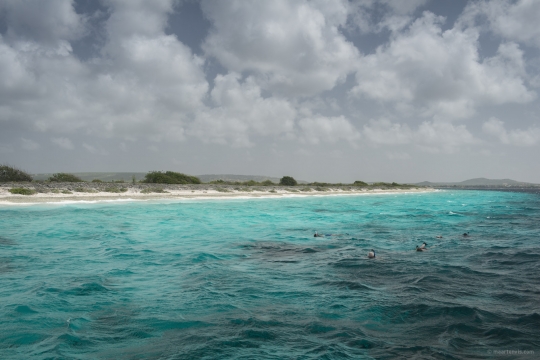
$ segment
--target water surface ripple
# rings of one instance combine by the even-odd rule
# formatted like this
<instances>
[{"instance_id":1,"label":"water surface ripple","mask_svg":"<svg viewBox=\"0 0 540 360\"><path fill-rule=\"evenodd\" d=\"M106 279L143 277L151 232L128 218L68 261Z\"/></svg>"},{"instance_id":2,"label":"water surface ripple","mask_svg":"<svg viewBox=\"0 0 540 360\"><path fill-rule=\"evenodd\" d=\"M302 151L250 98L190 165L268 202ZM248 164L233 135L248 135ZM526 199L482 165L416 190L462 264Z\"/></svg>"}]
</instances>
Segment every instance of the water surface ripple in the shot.
<instances>
[{"instance_id":1,"label":"water surface ripple","mask_svg":"<svg viewBox=\"0 0 540 360\"><path fill-rule=\"evenodd\" d=\"M496 350L525 350L540 353L540 198L539 194L475 191L444 191L435 193L266 199L200 200L0 207L0 353L2 359L137 359L250 358L269 359L474 359L490 358ZM414 252L414 248L427 241L429 252ZM368 250L375 248L377 259L367 260ZM314 231L332 236L313 238Z\"/></svg>"}]
</instances>

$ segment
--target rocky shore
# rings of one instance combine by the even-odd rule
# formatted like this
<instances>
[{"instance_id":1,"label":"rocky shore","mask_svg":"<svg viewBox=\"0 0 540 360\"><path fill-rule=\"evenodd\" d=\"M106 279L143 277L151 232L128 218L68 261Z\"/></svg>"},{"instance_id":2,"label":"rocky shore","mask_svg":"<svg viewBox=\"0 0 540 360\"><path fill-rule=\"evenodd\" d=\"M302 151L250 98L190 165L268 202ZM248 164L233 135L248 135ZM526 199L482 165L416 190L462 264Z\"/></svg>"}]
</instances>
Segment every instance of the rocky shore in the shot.
<instances>
[{"instance_id":1,"label":"rocky shore","mask_svg":"<svg viewBox=\"0 0 540 360\"><path fill-rule=\"evenodd\" d=\"M435 191L427 188L419 187L380 188L349 186L312 186L308 185L290 186L255 186L208 184L165 184L90 182L69 183L47 182L33 182L29 183L0 183L0 203L38 203L72 201L95 201L132 199L145 200L169 198L223 198L246 197L273 197L301 195L337 195L418 192ZM14 194L9 189L23 189L30 195Z\"/></svg>"}]
</instances>

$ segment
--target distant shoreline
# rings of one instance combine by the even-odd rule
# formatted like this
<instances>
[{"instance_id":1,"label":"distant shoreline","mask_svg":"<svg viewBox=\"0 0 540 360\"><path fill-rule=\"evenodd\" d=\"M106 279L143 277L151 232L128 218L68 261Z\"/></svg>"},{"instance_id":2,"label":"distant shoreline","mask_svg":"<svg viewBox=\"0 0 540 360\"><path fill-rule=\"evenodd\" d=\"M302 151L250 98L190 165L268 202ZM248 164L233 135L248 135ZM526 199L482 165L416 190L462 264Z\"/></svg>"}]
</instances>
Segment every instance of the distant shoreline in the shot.
<instances>
[{"instance_id":1,"label":"distant shoreline","mask_svg":"<svg viewBox=\"0 0 540 360\"><path fill-rule=\"evenodd\" d=\"M74 202L89 202L124 200L194 199L218 199L283 197L306 196L353 195L390 194L432 192L437 190L429 188L417 187L388 189L378 188L359 188L352 186L331 186L327 187L311 186L255 186L251 187L231 185L202 184L198 185L140 184L117 183L2 183L0 187L0 204L28 204ZM8 191L12 188L23 188L37 191L32 195L14 195Z\"/></svg>"}]
</instances>

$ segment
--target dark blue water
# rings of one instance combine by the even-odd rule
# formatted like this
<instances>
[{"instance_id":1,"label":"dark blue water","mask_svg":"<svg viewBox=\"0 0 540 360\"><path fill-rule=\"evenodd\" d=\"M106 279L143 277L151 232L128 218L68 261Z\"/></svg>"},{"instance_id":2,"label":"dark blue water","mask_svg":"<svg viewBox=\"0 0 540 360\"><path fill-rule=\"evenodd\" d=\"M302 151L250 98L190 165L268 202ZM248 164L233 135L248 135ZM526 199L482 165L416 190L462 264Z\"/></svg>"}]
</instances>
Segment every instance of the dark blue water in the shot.
<instances>
[{"instance_id":1,"label":"dark blue water","mask_svg":"<svg viewBox=\"0 0 540 360\"><path fill-rule=\"evenodd\" d=\"M214 200L15 206L0 206L0 358L7 359L144 359L236 358L241 359L409 359L533 358L540 353L540 200L539 194L477 191L443 191L438 193L238 200ZM415 246L427 241L429 251L416 253ZM314 239L314 231L337 235ZM501 356L501 351L522 351L521 355ZM368 250L376 249L376 260L367 259Z\"/></svg>"}]
</instances>

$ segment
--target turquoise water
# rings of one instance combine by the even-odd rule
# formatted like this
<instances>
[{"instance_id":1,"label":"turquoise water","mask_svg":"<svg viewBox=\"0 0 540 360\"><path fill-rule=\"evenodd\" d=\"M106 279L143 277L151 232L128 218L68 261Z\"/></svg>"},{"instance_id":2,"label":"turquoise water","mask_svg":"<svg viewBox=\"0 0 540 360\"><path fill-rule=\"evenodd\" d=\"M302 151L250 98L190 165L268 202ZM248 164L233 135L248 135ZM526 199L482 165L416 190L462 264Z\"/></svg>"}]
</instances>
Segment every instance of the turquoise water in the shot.
<instances>
[{"instance_id":1,"label":"turquoise water","mask_svg":"<svg viewBox=\"0 0 540 360\"><path fill-rule=\"evenodd\" d=\"M540 351L540 198L539 194L471 191L446 191L433 193L260 199L200 200L54 205L0 206L0 357L4 359L109 359L189 359L196 358L281 359L488 358L500 350ZM427 241L428 252L415 252L415 246ZM368 250L375 249L378 258L369 261ZM313 232L336 235L314 239ZM460 235L470 231L468 239Z\"/></svg>"}]
</instances>

